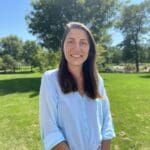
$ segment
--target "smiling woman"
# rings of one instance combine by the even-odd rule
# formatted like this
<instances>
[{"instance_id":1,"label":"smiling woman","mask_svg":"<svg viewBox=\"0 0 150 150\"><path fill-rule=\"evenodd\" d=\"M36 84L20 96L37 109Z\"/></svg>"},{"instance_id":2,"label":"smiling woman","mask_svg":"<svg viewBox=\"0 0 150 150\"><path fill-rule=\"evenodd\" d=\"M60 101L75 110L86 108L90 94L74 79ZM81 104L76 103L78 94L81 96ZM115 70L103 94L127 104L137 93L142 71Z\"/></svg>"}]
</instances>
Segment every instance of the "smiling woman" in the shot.
<instances>
[{"instance_id":1,"label":"smiling woman","mask_svg":"<svg viewBox=\"0 0 150 150\"><path fill-rule=\"evenodd\" d=\"M81 67L82 67L83 62L87 59L89 51L89 41L88 43L89 39L87 37L86 33L83 31L79 29L72 29L68 34L65 40L64 45L64 49L63 47L64 51L65 57L68 63L68 66L71 70L72 66L77 65Z\"/></svg>"},{"instance_id":2,"label":"smiling woman","mask_svg":"<svg viewBox=\"0 0 150 150\"><path fill-rule=\"evenodd\" d=\"M63 37L61 49L62 55L59 67L58 69L46 71L43 75L40 90L40 119L41 135L43 143L44 149L47 150L53 149L54 150L110 150L110 141L115 135L109 104L109 101L104 87L103 80L98 74L95 63L96 52L95 43L93 36L88 28L84 25L80 23L76 22L72 22L67 24L65 32Z\"/></svg>"}]
</instances>

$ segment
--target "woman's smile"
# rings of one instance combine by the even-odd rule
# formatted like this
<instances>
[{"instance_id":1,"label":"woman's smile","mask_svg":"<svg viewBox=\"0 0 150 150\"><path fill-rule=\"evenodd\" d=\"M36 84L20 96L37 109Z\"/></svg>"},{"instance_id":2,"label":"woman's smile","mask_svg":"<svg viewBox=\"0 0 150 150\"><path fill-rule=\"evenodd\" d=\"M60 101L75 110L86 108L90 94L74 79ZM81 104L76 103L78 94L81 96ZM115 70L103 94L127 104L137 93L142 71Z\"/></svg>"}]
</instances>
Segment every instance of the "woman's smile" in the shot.
<instances>
[{"instance_id":1,"label":"woman's smile","mask_svg":"<svg viewBox=\"0 0 150 150\"><path fill-rule=\"evenodd\" d=\"M74 58L79 58L83 56L80 55L75 55L77 54L73 55L74 54L70 55Z\"/></svg>"},{"instance_id":2,"label":"woman's smile","mask_svg":"<svg viewBox=\"0 0 150 150\"><path fill-rule=\"evenodd\" d=\"M71 67L77 66L81 67L88 57L89 51L89 40L86 33L84 33L86 32L80 29L71 29L66 38L64 44L64 51L65 57L69 66L73 66Z\"/></svg>"}]
</instances>

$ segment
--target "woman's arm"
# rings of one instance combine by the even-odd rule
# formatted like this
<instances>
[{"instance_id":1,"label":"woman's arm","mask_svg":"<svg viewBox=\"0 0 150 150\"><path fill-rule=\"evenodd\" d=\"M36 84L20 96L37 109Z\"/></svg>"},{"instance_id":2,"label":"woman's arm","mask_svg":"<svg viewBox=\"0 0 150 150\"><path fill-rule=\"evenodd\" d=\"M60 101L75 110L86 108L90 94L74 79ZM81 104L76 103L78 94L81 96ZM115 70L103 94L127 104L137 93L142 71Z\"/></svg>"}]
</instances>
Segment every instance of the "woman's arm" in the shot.
<instances>
[{"instance_id":1,"label":"woman's arm","mask_svg":"<svg viewBox=\"0 0 150 150\"><path fill-rule=\"evenodd\" d=\"M69 150L69 148L67 144L63 141L63 142L60 143L55 146L52 150Z\"/></svg>"},{"instance_id":2,"label":"woman's arm","mask_svg":"<svg viewBox=\"0 0 150 150\"><path fill-rule=\"evenodd\" d=\"M63 141L65 141L65 138L62 132L58 126L58 114L57 107L58 101L57 97L55 84L51 74L51 72L46 72L42 77L40 89L39 102L39 108L40 126L41 136L43 147L44 150L50 150ZM64 150L63 148L62 150Z\"/></svg>"},{"instance_id":3,"label":"woman's arm","mask_svg":"<svg viewBox=\"0 0 150 150\"><path fill-rule=\"evenodd\" d=\"M102 141L101 150L110 150L110 146L111 140L104 140Z\"/></svg>"},{"instance_id":4,"label":"woman's arm","mask_svg":"<svg viewBox=\"0 0 150 150\"><path fill-rule=\"evenodd\" d=\"M102 136L101 149L98 150L110 150L110 147L111 139L115 137L115 133L114 129L113 122L111 114L110 107L109 99L108 99L106 91L104 85L103 80L101 77L101 81L100 85L101 83L102 94L104 98L102 101L102 108L103 120L101 132L102 132Z\"/></svg>"}]
</instances>

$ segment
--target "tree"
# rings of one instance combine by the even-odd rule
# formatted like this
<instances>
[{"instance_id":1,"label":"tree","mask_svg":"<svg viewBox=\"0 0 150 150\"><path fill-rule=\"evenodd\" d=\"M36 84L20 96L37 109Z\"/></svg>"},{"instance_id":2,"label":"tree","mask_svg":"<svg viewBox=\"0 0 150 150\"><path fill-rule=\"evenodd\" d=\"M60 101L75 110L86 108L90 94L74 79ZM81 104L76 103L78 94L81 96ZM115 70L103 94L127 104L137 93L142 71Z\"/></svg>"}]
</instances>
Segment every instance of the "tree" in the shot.
<instances>
[{"instance_id":1,"label":"tree","mask_svg":"<svg viewBox=\"0 0 150 150\"><path fill-rule=\"evenodd\" d=\"M96 57L96 63L99 71L103 71L102 70L104 71L106 66L106 63L107 59L106 61L107 52L104 47L100 44L97 44L96 47L97 52Z\"/></svg>"},{"instance_id":2,"label":"tree","mask_svg":"<svg viewBox=\"0 0 150 150\"><path fill-rule=\"evenodd\" d=\"M124 7L122 12L120 20L118 24L118 28L122 31L124 38L124 39L121 45L122 45L124 50L123 55L124 60L126 61L135 62L136 67L136 71L139 72L139 62L140 44L142 35L148 32L148 26L149 24L148 17L150 10L150 2L146 1L144 1L144 2L138 5L128 5Z\"/></svg>"},{"instance_id":3,"label":"tree","mask_svg":"<svg viewBox=\"0 0 150 150\"><path fill-rule=\"evenodd\" d=\"M16 70L18 65L16 60L10 55L7 54L3 56L3 60L2 69L3 70L6 72L6 70L10 70L9 69L14 72L16 71L14 70Z\"/></svg>"},{"instance_id":4,"label":"tree","mask_svg":"<svg viewBox=\"0 0 150 150\"><path fill-rule=\"evenodd\" d=\"M37 54L39 47L40 49L39 45L37 45L35 41L30 41L28 40L24 43L23 48L23 55L22 56L26 64L31 66L31 71L32 71L34 64L34 56Z\"/></svg>"},{"instance_id":5,"label":"tree","mask_svg":"<svg viewBox=\"0 0 150 150\"><path fill-rule=\"evenodd\" d=\"M83 16L85 16L84 19L84 23L89 26L93 33L96 41L99 43L104 44L107 42L110 42L111 38L110 35L107 34L107 29L111 27L113 25L115 13L117 12L118 8L118 0L85 0L84 7L83 5L84 9Z\"/></svg>"},{"instance_id":6,"label":"tree","mask_svg":"<svg viewBox=\"0 0 150 150\"><path fill-rule=\"evenodd\" d=\"M57 52L51 51L49 51L48 59L49 61L49 65L53 68L54 68L58 67L59 61L60 63L60 58L61 54L60 51L55 51Z\"/></svg>"},{"instance_id":7,"label":"tree","mask_svg":"<svg viewBox=\"0 0 150 150\"><path fill-rule=\"evenodd\" d=\"M116 47L109 47L108 52L110 56L110 63L113 63L118 64L122 62L122 50L120 48Z\"/></svg>"},{"instance_id":8,"label":"tree","mask_svg":"<svg viewBox=\"0 0 150 150\"><path fill-rule=\"evenodd\" d=\"M23 43L18 37L14 35L11 35L7 37L1 39L0 44L0 53L2 56L7 54L13 57L13 59L18 60L16 61L20 61L23 49Z\"/></svg>"},{"instance_id":9,"label":"tree","mask_svg":"<svg viewBox=\"0 0 150 150\"><path fill-rule=\"evenodd\" d=\"M111 26L113 21L112 19L115 13L118 0L85 0L39 0L32 3L33 9L26 17L26 20L28 24L29 30L32 34L36 35L39 39L41 44L47 48L54 50L57 50L60 46L60 44L64 30L64 25L70 21L79 21L85 23L93 32L97 42L98 41L104 42L109 40L110 39L108 35L107 34L106 29L110 27Z\"/></svg>"},{"instance_id":10,"label":"tree","mask_svg":"<svg viewBox=\"0 0 150 150\"><path fill-rule=\"evenodd\" d=\"M48 52L43 50L41 47L40 47L37 52L33 57L33 66L35 67L39 67L39 69L41 72L48 69L49 65L48 60Z\"/></svg>"},{"instance_id":11,"label":"tree","mask_svg":"<svg viewBox=\"0 0 150 150\"><path fill-rule=\"evenodd\" d=\"M4 69L3 68L3 60L0 56L0 70Z\"/></svg>"},{"instance_id":12,"label":"tree","mask_svg":"<svg viewBox=\"0 0 150 150\"><path fill-rule=\"evenodd\" d=\"M142 50L141 49L140 59L142 63L150 63L150 45L146 44L146 45L143 44L141 48Z\"/></svg>"}]
</instances>

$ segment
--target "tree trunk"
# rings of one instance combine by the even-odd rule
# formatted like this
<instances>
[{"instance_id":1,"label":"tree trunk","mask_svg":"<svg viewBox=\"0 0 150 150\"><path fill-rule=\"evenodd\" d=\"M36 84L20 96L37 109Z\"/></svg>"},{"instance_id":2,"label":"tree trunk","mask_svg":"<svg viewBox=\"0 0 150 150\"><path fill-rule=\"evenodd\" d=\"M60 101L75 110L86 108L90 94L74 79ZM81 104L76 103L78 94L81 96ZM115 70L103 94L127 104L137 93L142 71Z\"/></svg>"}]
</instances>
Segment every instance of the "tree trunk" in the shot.
<instances>
[{"instance_id":1,"label":"tree trunk","mask_svg":"<svg viewBox=\"0 0 150 150\"><path fill-rule=\"evenodd\" d=\"M136 67L136 72L139 72L139 63L137 58L135 63Z\"/></svg>"},{"instance_id":2,"label":"tree trunk","mask_svg":"<svg viewBox=\"0 0 150 150\"><path fill-rule=\"evenodd\" d=\"M135 56L136 54L135 59L136 71L137 72L139 72L139 58L137 46L136 47L135 51L136 49L135 53L136 51Z\"/></svg>"},{"instance_id":3,"label":"tree trunk","mask_svg":"<svg viewBox=\"0 0 150 150\"><path fill-rule=\"evenodd\" d=\"M138 50L137 41L135 41L135 62L136 68L136 72L139 72L139 57Z\"/></svg>"},{"instance_id":4,"label":"tree trunk","mask_svg":"<svg viewBox=\"0 0 150 150\"><path fill-rule=\"evenodd\" d=\"M32 72L32 71L32 64L30 69L31 69L30 71Z\"/></svg>"}]
</instances>

